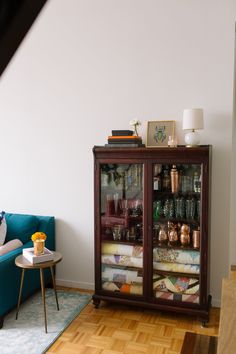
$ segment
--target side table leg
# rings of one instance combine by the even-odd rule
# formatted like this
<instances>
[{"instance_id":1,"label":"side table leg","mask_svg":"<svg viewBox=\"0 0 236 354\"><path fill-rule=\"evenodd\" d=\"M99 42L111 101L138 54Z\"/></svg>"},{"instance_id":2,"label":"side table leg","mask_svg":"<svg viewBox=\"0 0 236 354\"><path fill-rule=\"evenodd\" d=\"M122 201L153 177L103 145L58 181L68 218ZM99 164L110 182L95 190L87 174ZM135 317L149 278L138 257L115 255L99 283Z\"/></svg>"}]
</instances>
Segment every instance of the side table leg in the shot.
<instances>
[{"instance_id":1,"label":"side table leg","mask_svg":"<svg viewBox=\"0 0 236 354\"><path fill-rule=\"evenodd\" d=\"M24 278L25 269L23 268L22 267L21 279L19 292L18 301L17 307L16 318L17 321L18 315L19 309L21 300L22 290L23 286Z\"/></svg>"},{"instance_id":2,"label":"side table leg","mask_svg":"<svg viewBox=\"0 0 236 354\"><path fill-rule=\"evenodd\" d=\"M59 312L59 307L57 293L56 289L55 278L53 268L52 266L50 267L52 279L54 291L56 300L57 308Z\"/></svg>"},{"instance_id":3,"label":"side table leg","mask_svg":"<svg viewBox=\"0 0 236 354\"><path fill-rule=\"evenodd\" d=\"M46 310L45 293L44 277L43 268L40 268L40 275L41 287L42 297L44 309L44 313L45 327L45 331L47 334L47 323Z\"/></svg>"}]
</instances>

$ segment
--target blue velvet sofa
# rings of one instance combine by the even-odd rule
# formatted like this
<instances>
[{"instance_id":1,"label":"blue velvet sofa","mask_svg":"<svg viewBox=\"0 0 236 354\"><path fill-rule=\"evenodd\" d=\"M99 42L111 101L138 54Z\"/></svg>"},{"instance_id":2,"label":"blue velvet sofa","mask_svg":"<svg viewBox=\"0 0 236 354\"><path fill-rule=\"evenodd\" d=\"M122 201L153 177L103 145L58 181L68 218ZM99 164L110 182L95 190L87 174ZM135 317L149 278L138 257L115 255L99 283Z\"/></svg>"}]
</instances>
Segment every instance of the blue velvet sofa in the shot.
<instances>
[{"instance_id":1,"label":"blue velvet sofa","mask_svg":"<svg viewBox=\"0 0 236 354\"><path fill-rule=\"evenodd\" d=\"M25 248L33 247L33 244L31 240L31 235L35 232L39 231L44 232L47 236L45 246L51 250L55 250L55 222L54 217L48 216L40 216L21 214L6 213L5 217L7 225L7 233L5 243L14 239L19 239L23 244L23 246L1 256L0 257L0 328L2 328L5 315L17 305L20 282L21 274L21 269L15 265L15 258L22 253L22 249ZM38 289L40 289L40 277L38 269L34 270L26 270L25 275L22 293L22 301L31 295ZM45 270L45 284L51 284L51 276L50 271Z\"/></svg>"}]
</instances>

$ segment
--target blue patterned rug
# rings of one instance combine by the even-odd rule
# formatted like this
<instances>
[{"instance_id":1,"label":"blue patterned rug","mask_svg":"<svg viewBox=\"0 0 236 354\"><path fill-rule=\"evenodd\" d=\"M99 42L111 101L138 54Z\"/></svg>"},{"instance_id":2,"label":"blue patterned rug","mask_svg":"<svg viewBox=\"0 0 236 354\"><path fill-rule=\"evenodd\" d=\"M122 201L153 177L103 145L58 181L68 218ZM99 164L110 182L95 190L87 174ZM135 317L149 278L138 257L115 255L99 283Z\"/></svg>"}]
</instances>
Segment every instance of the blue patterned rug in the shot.
<instances>
[{"instance_id":1,"label":"blue patterned rug","mask_svg":"<svg viewBox=\"0 0 236 354\"><path fill-rule=\"evenodd\" d=\"M52 289L46 289L47 326L48 334L45 333L44 322L44 315L41 294L41 292L39 292L21 304L17 320L15 320L16 311L14 310L5 317L3 327L0 331L0 354L38 354L45 353L46 351L71 322L91 300L91 295L77 292L58 290L57 292L60 311L57 310L54 292Z\"/></svg>"}]
</instances>

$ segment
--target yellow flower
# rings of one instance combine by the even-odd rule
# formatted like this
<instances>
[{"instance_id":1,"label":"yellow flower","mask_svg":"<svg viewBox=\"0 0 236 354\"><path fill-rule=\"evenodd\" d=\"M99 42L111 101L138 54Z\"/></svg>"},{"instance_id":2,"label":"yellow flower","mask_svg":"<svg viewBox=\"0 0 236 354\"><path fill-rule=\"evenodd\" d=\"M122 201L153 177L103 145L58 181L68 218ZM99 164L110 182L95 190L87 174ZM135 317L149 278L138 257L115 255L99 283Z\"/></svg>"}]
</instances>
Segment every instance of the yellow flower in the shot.
<instances>
[{"instance_id":1,"label":"yellow flower","mask_svg":"<svg viewBox=\"0 0 236 354\"><path fill-rule=\"evenodd\" d=\"M44 240L45 241L47 237L45 233L41 232L35 232L31 237L31 239L33 242L40 239L40 240Z\"/></svg>"}]
</instances>

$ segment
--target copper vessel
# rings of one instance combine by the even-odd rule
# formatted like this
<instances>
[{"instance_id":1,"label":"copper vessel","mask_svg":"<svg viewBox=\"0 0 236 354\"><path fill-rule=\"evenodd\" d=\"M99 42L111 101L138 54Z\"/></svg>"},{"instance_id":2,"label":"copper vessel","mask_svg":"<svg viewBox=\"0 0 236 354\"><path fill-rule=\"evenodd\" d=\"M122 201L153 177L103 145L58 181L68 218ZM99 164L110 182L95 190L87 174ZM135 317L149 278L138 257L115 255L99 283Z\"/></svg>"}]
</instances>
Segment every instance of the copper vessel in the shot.
<instances>
[{"instance_id":1,"label":"copper vessel","mask_svg":"<svg viewBox=\"0 0 236 354\"><path fill-rule=\"evenodd\" d=\"M177 224L176 226L173 222L168 221L168 234L169 244L172 245L176 245L176 244L178 241L178 233L176 229Z\"/></svg>"},{"instance_id":2,"label":"copper vessel","mask_svg":"<svg viewBox=\"0 0 236 354\"><path fill-rule=\"evenodd\" d=\"M178 235L176 230L174 229L172 229L169 233L169 244L171 245L175 245L178 241Z\"/></svg>"},{"instance_id":3,"label":"copper vessel","mask_svg":"<svg viewBox=\"0 0 236 354\"><path fill-rule=\"evenodd\" d=\"M199 248L200 246L200 230L194 230L193 233L192 237L193 241L193 248Z\"/></svg>"},{"instance_id":4,"label":"copper vessel","mask_svg":"<svg viewBox=\"0 0 236 354\"><path fill-rule=\"evenodd\" d=\"M170 173L171 175L171 189L172 193L177 193L179 189L179 173L175 165L173 165Z\"/></svg>"},{"instance_id":5,"label":"copper vessel","mask_svg":"<svg viewBox=\"0 0 236 354\"><path fill-rule=\"evenodd\" d=\"M184 224L181 226L181 230L180 241L182 246L188 246L190 243L190 229L188 225Z\"/></svg>"},{"instance_id":6,"label":"copper vessel","mask_svg":"<svg viewBox=\"0 0 236 354\"><path fill-rule=\"evenodd\" d=\"M161 228L159 232L158 239L159 243L162 244L166 244L168 239L167 233L166 232L163 226L161 226Z\"/></svg>"}]
</instances>

